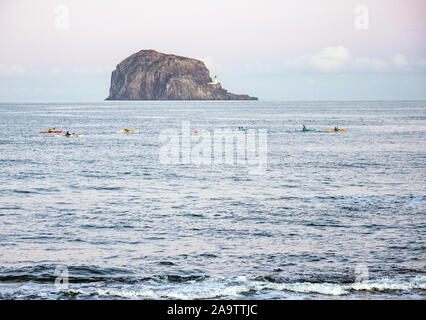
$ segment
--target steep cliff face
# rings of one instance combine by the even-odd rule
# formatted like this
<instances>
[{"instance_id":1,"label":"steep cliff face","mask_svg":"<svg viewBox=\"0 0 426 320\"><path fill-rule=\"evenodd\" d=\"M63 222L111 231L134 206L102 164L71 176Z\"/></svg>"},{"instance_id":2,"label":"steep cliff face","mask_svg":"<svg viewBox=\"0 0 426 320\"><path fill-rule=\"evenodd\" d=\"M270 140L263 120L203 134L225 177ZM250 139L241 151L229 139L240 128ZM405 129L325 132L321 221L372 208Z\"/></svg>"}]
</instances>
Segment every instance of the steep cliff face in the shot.
<instances>
[{"instance_id":1,"label":"steep cliff face","mask_svg":"<svg viewBox=\"0 0 426 320\"><path fill-rule=\"evenodd\" d=\"M112 73L110 91L109 97L106 100L257 100L257 98L246 95L239 95L231 93L221 87L219 83L213 84L208 70L202 61L194 59L167 54L160 53L153 50L142 50L130 56L117 65L116 69Z\"/></svg>"}]
</instances>

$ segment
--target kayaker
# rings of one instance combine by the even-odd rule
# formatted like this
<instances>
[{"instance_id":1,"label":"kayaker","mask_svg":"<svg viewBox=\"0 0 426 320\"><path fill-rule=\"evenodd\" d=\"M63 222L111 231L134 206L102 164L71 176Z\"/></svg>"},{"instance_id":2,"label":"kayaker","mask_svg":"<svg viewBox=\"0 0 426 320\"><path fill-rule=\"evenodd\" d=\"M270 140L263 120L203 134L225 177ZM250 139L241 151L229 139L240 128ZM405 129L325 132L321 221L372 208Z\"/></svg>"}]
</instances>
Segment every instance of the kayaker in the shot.
<instances>
[{"instance_id":1,"label":"kayaker","mask_svg":"<svg viewBox=\"0 0 426 320\"><path fill-rule=\"evenodd\" d=\"M71 136L70 132L68 130L65 134L65 136Z\"/></svg>"},{"instance_id":2,"label":"kayaker","mask_svg":"<svg viewBox=\"0 0 426 320\"><path fill-rule=\"evenodd\" d=\"M307 131L307 129L303 123L303 126L302 131Z\"/></svg>"},{"instance_id":3,"label":"kayaker","mask_svg":"<svg viewBox=\"0 0 426 320\"><path fill-rule=\"evenodd\" d=\"M334 131L338 131L339 130L337 126L334 128Z\"/></svg>"}]
</instances>

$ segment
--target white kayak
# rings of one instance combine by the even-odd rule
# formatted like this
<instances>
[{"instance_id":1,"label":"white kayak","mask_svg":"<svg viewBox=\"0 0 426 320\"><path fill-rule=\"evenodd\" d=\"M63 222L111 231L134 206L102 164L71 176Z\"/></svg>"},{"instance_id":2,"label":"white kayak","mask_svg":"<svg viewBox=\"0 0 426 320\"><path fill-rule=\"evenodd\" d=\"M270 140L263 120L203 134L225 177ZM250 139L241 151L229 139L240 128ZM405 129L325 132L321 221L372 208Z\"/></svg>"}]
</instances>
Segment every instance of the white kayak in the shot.
<instances>
[{"instance_id":1,"label":"white kayak","mask_svg":"<svg viewBox=\"0 0 426 320\"><path fill-rule=\"evenodd\" d=\"M79 138L77 137L81 137L84 135L78 134L64 135L64 134L62 135L55 135L55 137L71 138L74 137Z\"/></svg>"}]
</instances>

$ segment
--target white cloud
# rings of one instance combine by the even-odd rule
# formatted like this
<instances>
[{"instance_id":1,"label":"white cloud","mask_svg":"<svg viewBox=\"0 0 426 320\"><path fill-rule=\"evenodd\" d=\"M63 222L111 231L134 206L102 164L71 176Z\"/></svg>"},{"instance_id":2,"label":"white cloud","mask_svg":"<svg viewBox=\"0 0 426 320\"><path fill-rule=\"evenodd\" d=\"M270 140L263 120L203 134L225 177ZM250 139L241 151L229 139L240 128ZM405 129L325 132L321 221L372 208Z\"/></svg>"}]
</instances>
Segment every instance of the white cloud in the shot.
<instances>
[{"instance_id":1,"label":"white cloud","mask_svg":"<svg viewBox=\"0 0 426 320\"><path fill-rule=\"evenodd\" d=\"M394 67L399 68L403 68L408 67L408 62L405 56L401 54L396 54L391 57L391 62Z\"/></svg>"},{"instance_id":2,"label":"white cloud","mask_svg":"<svg viewBox=\"0 0 426 320\"><path fill-rule=\"evenodd\" d=\"M81 67L74 69L71 71L73 74L80 75L96 75L110 73L116 68L109 66L84 66L86 67Z\"/></svg>"},{"instance_id":3,"label":"white cloud","mask_svg":"<svg viewBox=\"0 0 426 320\"><path fill-rule=\"evenodd\" d=\"M417 61L416 65L421 68L426 68L426 59L421 59Z\"/></svg>"},{"instance_id":4,"label":"white cloud","mask_svg":"<svg viewBox=\"0 0 426 320\"><path fill-rule=\"evenodd\" d=\"M58 67L55 67L51 69L50 72L53 75L58 75L62 73L63 71L63 69Z\"/></svg>"},{"instance_id":5,"label":"white cloud","mask_svg":"<svg viewBox=\"0 0 426 320\"><path fill-rule=\"evenodd\" d=\"M355 58L353 61L353 65L352 65L355 70L362 71L376 71L374 72L386 71L389 66L389 63L381 59L373 58Z\"/></svg>"},{"instance_id":6,"label":"white cloud","mask_svg":"<svg viewBox=\"0 0 426 320\"><path fill-rule=\"evenodd\" d=\"M209 70L212 75L221 73L224 69L223 68L220 64L216 62L214 58L210 56L207 56L199 59L200 60L204 63Z\"/></svg>"},{"instance_id":7,"label":"white cloud","mask_svg":"<svg viewBox=\"0 0 426 320\"><path fill-rule=\"evenodd\" d=\"M0 75L3 76L15 76L24 75L26 72L26 70L24 66L20 65L8 65L0 64Z\"/></svg>"},{"instance_id":8,"label":"white cloud","mask_svg":"<svg viewBox=\"0 0 426 320\"><path fill-rule=\"evenodd\" d=\"M54 67L49 70L49 74L52 75L56 76L61 75L67 75L71 74L76 75L94 75L109 74L116 68L111 66L107 66L103 65L105 66L83 66L71 68L61 67Z\"/></svg>"},{"instance_id":9,"label":"white cloud","mask_svg":"<svg viewBox=\"0 0 426 320\"><path fill-rule=\"evenodd\" d=\"M322 50L317 54L310 56L308 60L310 65L314 68L320 71L327 72L333 72L341 70L349 62L351 58L351 54L345 47L341 46L333 46L331 47L327 47Z\"/></svg>"},{"instance_id":10,"label":"white cloud","mask_svg":"<svg viewBox=\"0 0 426 320\"><path fill-rule=\"evenodd\" d=\"M323 49L317 54L303 56L288 60L284 65L284 68L288 70L299 70L311 72L330 73L346 72L350 73L367 72L409 72L416 71L416 68L426 68L426 59L421 59L414 63L410 64L406 56L400 53L394 54L388 59L382 59L371 57L353 57L349 50L342 46L331 46Z\"/></svg>"},{"instance_id":11,"label":"white cloud","mask_svg":"<svg viewBox=\"0 0 426 320\"><path fill-rule=\"evenodd\" d=\"M351 61L351 54L348 49L342 46L331 46L324 48L319 52L315 54L302 56L288 60L285 64L285 69L297 69L306 71L310 71L324 73L330 73L337 72L341 71L348 66Z\"/></svg>"}]
</instances>

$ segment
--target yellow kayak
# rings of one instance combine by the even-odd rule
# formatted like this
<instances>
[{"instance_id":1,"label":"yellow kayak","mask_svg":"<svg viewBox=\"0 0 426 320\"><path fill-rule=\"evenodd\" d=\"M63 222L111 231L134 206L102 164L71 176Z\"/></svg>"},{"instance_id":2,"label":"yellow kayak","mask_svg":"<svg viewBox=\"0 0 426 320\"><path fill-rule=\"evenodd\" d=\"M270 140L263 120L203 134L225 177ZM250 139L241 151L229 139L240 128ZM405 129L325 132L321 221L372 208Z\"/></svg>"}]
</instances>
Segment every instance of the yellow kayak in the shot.
<instances>
[{"instance_id":1,"label":"yellow kayak","mask_svg":"<svg viewBox=\"0 0 426 320\"><path fill-rule=\"evenodd\" d=\"M122 129L122 132L128 133L132 133L139 132L137 130L123 129L122 127L121 131Z\"/></svg>"},{"instance_id":2,"label":"yellow kayak","mask_svg":"<svg viewBox=\"0 0 426 320\"><path fill-rule=\"evenodd\" d=\"M331 130L326 130L326 132L345 132L348 130L346 129L337 129L339 130L329 129Z\"/></svg>"}]
</instances>

